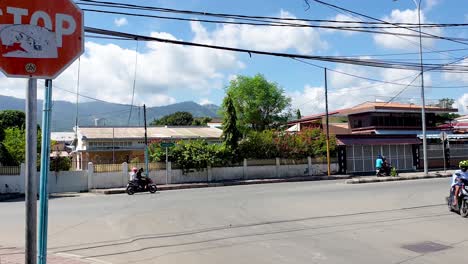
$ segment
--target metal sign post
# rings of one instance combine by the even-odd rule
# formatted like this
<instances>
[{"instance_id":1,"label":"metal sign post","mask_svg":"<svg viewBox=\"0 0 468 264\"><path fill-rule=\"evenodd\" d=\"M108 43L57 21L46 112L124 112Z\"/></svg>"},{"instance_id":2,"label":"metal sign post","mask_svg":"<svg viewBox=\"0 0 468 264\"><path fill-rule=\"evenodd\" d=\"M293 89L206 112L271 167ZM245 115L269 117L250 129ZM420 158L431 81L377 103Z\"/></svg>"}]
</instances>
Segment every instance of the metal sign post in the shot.
<instances>
[{"instance_id":1,"label":"metal sign post","mask_svg":"<svg viewBox=\"0 0 468 264\"><path fill-rule=\"evenodd\" d=\"M144 152L145 164L146 174L149 178L149 162L148 145L147 128L146 111L146 107L144 103L143 107L144 113L144 133L145 147Z\"/></svg>"},{"instance_id":2,"label":"metal sign post","mask_svg":"<svg viewBox=\"0 0 468 264\"><path fill-rule=\"evenodd\" d=\"M168 184L168 148L176 146L174 142L163 142L159 145L163 148L165 148L166 156L166 184Z\"/></svg>"},{"instance_id":3,"label":"metal sign post","mask_svg":"<svg viewBox=\"0 0 468 264\"><path fill-rule=\"evenodd\" d=\"M49 155L50 151L50 126L52 102L52 80L48 79L45 84L44 100L43 104L42 127L41 156L40 181L40 192L39 213L38 246L38 255L37 259L39 264L45 264L47 260L47 245L48 223L48 178L50 159Z\"/></svg>"},{"instance_id":4,"label":"metal sign post","mask_svg":"<svg viewBox=\"0 0 468 264\"><path fill-rule=\"evenodd\" d=\"M36 236L37 214L37 176L36 178L37 170L36 166L37 154L37 111L37 79L31 78L28 81L28 85L26 93L26 138L25 136L26 143L25 164L26 162L25 173L25 195L26 211L25 254L25 263L32 264L36 264Z\"/></svg>"},{"instance_id":5,"label":"metal sign post","mask_svg":"<svg viewBox=\"0 0 468 264\"><path fill-rule=\"evenodd\" d=\"M329 129L329 120L328 101L328 94L327 75L327 68L324 69L324 73L325 93L325 99L326 119L326 137L327 163L327 173L329 177L331 174L330 160L330 156Z\"/></svg>"},{"instance_id":6,"label":"metal sign post","mask_svg":"<svg viewBox=\"0 0 468 264\"><path fill-rule=\"evenodd\" d=\"M447 134L445 132L441 132L440 137L440 138L442 142L443 159L444 167L444 173L446 173L446 155L445 150L446 152L445 143L446 139L447 141Z\"/></svg>"},{"instance_id":7,"label":"metal sign post","mask_svg":"<svg viewBox=\"0 0 468 264\"><path fill-rule=\"evenodd\" d=\"M166 186L168 183L168 147L165 148L166 152Z\"/></svg>"},{"instance_id":8,"label":"metal sign post","mask_svg":"<svg viewBox=\"0 0 468 264\"><path fill-rule=\"evenodd\" d=\"M37 79L54 79L78 58L84 52L84 34L83 11L71 0L31 0L27 1L11 0L0 0L0 7L0 55L0 69L7 77L28 78L28 85L26 95L26 144L25 161L26 165L25 180L26 225L25 240L25 264L35 264L38 259L42 263L46 263L47 237L47 173L43 174L41 181L41 208L39 232L40 237L36 238L37 224L37 119ZM42 169L49 170L45 160L49 158L49 152L44 152L50 146L48 121L50 114L43 114L46 121L44 125L43 150L42 156L43 160ZM51 82L47 82L45 103L50 101ZM37 256L37 241L39 241L39 249L41 253Z\"/></svg>"}]
</instances>

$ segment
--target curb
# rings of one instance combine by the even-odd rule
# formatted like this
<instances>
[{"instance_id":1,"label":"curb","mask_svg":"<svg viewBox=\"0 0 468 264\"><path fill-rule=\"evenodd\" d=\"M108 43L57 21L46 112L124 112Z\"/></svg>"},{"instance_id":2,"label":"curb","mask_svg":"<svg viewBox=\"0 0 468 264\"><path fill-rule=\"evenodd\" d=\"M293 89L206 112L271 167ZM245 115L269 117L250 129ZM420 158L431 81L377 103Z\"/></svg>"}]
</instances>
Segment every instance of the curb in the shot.
<instances>
[{"instance_id":1,"label":"curb","mask_svg":"<svg viewBox=\"0 0 468 264\"><path fill-rule=\"evenodd\" d=\"M272 179L256 180L234 181L228 182L206 183L194 183L190 184L170 185L158 185L158 191L178 190L185 189L205 188L244 185L267 184L275 183L296 182L311 181L334 180L339 180L350 179L351 177L347 175L342 176L320 176L300 177L281 179ZM125 193L125 188L115 188L113 189L93 189L89 192L96 194L110 195L113 194L120 194Z\"/></svg>"},{"instance_id":2,"label":"curb","mask_svg":"<svg viewBox=\"0 0 468 264\"><path fill-rule=\"evenodd\" d=\"M16 193L12 193L8 194L0 194L0 202L6 201L10 200L24 197L24 194Z\"/></svg>"},{"instance_id":3,"label":"curb","mask_svg":"<svg viewBox=\"0 0 468 264\"><path fill-rule=\"evenodd\" d=\"M452 177L452 175L446 174L433 174L429 175L412 175L408 176L380 177L359 178L349 179L344 182L347 184L359 184L370 183L383 182L398 181L415 180L428 179L443 178Z\"/></svg>"}]
</instances>

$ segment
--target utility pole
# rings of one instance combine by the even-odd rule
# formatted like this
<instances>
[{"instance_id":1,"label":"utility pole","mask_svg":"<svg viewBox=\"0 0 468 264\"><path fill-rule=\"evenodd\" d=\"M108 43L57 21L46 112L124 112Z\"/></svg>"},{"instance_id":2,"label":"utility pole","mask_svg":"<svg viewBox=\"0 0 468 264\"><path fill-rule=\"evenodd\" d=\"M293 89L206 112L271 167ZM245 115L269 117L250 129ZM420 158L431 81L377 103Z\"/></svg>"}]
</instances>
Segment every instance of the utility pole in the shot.
<instances>
[{"instance_id":1,"label":"utility pole","mask_svg":"<svg viewBox=\"0 0 468 264\"><path fill-rule=\"evenodd\" d=\"M325 86L324 84L325 90L325 100L326 120L326 139L327 159L327 168L328 176L332 175L331 174L330 159L330 154L329 135L329 121L328 102L328 97L327 78L327 68L324 68L324 72L325 82L324 80Z\"/></svg>"},{"instance_id":2,"label":"utility pole","mask_svg":"<svg viewBox=\"0 0 468 264\"><path fill-rule=\"evenodd\" d=\"M50 126L52 107L52 80L47 79L45 83L44 100L43 104L42 125L41 155L40 182L40 194L38 236L38 251L37 260L38 264L46 264L47 260L47 250L48 228L48 178L50 159Z\"/></svg>"},{"instance_id":3,"label":"utility pole","mask_svg":"<svg viewBox=\"0 0 468 264\"><path fill-rule=\"evenodd\" d=\"M419 3L417 4L418 10L419 33L419 49L420 57L421 79L421 92L422 104L421 108L422 122L423 143L424 169L424 174L427 175L428 173L428 168L427 145L426 123L425 104L425 100L424 77L424 71L423 60L422 45L421 12L421 4L422 0L419 0ZM414 0L414 1L416 5L416 1Z\"/></svg>"},{"instance_id":4,"label":"utility pole","mask_svg":"<svg viewBox=\"0 0 468 264\"><path fill-rule=\"evenodd\" d=\"M427 140L426 125L425 102L424 76L423 55L422 37L421 20L421 4L422 0L416 1L418 0L413 0L414 4L415 4L418 11L419 36L419 50L421 78L421 97L422 101L421 112L422 132L423 140L423 162L424 174L427 175L428 173L428 169L427 146Z\"/></svg>"},{"instance_id":5,"label":"utility pole","mask_svg":"<svg viewBox=\"0 0 468 264\"><path fill-rule=\"evenodd\" d=\"M37 213L37 177L36 179L37 170L36 166L37 154L37 79L29 78L28 81L28 85L26 93L26 143L25 164L26 162L25 173L25 193L26 213L25 248L25 263L32 264L36 264L36 249Z\"/></svg>"},{"instance_id":6,"label":"utility pole","mask_svg":"<svg viewBox=\"0 0 468 264\"><path fill-rule=\"evenodd\" d=\"M146 172L147 176L149 176L149 164L148 159L149 161L148 152L148 146L147 129L147 124L146 111L146 107L144 103L143 107L144 121L144 128L145 146L145 153L144 151L145 156L145 160Z\"/></svg>"},{"instance_id":7,"label":"utility pole","mask_svg":"<svg viewBox=\"0 0 468 264\"><path fill-rule=\"evenodd\" d=\"M113 164L117 163L116 162L115 157L115 129L116 128L112 127L112 150Z\"/></svg>"}]
</instances>

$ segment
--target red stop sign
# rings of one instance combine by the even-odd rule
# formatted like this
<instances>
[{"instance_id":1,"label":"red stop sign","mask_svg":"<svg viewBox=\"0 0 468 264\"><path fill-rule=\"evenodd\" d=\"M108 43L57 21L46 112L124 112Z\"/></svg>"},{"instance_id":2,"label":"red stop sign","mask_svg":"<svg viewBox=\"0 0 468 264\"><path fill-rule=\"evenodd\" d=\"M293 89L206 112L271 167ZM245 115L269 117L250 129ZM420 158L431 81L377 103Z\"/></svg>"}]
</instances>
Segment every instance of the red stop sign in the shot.
<instances>
[{"instance_id":1,"label":"red stop sign","mask_svg":"<svg viewBox=\"0 0 468 264\"><path fill-rule=\"evenodd\" d=\"M84 52L83 12L70 0L0 0L0 70L10 77L20 77L52 79L56 77Z\"/></svg>"}]
</instances>

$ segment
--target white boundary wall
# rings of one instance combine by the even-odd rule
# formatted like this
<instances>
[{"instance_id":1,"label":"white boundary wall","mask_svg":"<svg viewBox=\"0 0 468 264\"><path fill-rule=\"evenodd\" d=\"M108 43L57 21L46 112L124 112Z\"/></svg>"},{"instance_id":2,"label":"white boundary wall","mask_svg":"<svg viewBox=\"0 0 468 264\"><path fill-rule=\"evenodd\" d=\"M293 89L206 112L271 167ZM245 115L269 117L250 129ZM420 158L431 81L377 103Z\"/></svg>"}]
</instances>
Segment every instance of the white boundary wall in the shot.
<instances>
[{"instance_id":1,"label":"white boundary wall","mask_svg":"<svg viewBox=\"0 0 468 264\"><path fill-rule=\"evenodd\" d=\"M150 177L158 184L171 184L194 183L219 182L226 181L241 180L283 178L322 175L327 171L327 164L313 164L309 157L308 164L288 165L280 165L280 160L276 158L276 165L262 165L248 166L247 161L244 161L243 166L231 167L209 167L200 171L192 170L186 173L179 169L172 169L169 161L167 175L165 170L150 171ZM49 193L70 192L83 192L91 189L112 188L120 188L126 186L129 179L128 166L126 163L122 164L122 172L116 172L95 173L93 170L93 164L89 163L88 170L82 171L72 171L50 172L48 182ZM22 164L20 175L13 176L9 175L0 175L0 193L24 193L24 164ZM339 166L335 163L331 163L331 167L332 173L337 172ZM39 171L36 176L39 178Z\"/></svg>"}]
</instances>

